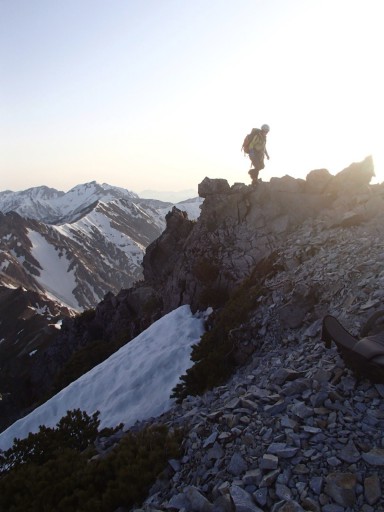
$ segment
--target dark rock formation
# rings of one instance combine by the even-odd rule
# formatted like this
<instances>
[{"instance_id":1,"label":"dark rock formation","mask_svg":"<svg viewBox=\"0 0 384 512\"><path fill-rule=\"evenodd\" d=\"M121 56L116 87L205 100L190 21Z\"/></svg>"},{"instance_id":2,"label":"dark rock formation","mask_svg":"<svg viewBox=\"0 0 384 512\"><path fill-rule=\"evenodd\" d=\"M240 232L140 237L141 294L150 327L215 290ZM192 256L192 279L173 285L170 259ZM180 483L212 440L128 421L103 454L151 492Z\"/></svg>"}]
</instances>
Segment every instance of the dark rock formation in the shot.
<instances>
[{"instance_id":1,"label":"dark rock formation","mask_svg":"<svg viewBox=\"0 0 384 512\"><path fill-rule=\"evenodd\" d=\"M174 267L179 258L185 242L193 227L193 222L189 220L186 213L173 206L173 210L166 215L166 228L160 237L147 247L143 260L143 265L144 281L150 283L157 283L159 289L161 284L166 282L174 271Z\"/></svg>"},{"instance_id":2,"label":"dark rock formation","mask_svg":"<svg viewBox=\"0 0 384 512\"><path fill-rule=\"evenodd\" d=\"M198 185L198 192L199 196L205 198L211 195L223 194L227 194L230 188L227 180L223 179L217 179L213 180L207 177Z\"/></svg>"},{"instance_id":3,"label":"dark rock formation","mask_svg":"<svg viewBox=\"0 0 384 512\"><path fill-rule=\"evenodd\" d=\"M61 305L34 291L29 291L18 288L0 287L0 429L5 428L11 422L19 418L21 411L28 407L41 397L42 390L41 386L35 386L32 381L32 377L36 362L40 358L39 354L44 352L56 339L61 322L71 314L69 310ZM46 371L42 365L39 370L43 376Z\"/></svg>"}]
</instances>

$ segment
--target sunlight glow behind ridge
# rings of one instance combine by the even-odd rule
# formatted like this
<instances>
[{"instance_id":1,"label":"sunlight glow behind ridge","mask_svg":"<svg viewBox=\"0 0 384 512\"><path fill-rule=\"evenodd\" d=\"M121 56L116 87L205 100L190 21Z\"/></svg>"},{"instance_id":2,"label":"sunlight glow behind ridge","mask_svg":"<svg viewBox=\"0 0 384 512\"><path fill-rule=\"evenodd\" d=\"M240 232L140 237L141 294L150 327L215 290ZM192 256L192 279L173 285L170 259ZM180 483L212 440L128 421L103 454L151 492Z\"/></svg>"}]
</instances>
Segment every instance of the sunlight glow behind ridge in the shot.
<instances>
[{"instance_id":1,"label":"sunlight glow behind ridge","mask_svg":"<svg viewBox=\"0 0 384 512\"><path fill-rule=\"evenodd\" d=\"M88 181L107 182L137 191L149 188L161 190L195 189L206 176L248 183L249 161L240 153L241 141L251 128L267 122L271 127L268 144L271 157L262 174L262 180L287 174L302 179L314 168L327 168L333 174L371 154L374 158L377 181L384 181L384 152L381 133L384 83L381 66L384 37L381 0L323 0L319 2L274 0L262 1L198 0L180 3L169 0L150 4L112 0L107 5L98 0L69 0L63 3L34 0L15 0L0 3L0 47L8 50L0 54L3 84L0 96L0 189L16 190L44 184L63 190Z\"/></svg>"}]
</instances>

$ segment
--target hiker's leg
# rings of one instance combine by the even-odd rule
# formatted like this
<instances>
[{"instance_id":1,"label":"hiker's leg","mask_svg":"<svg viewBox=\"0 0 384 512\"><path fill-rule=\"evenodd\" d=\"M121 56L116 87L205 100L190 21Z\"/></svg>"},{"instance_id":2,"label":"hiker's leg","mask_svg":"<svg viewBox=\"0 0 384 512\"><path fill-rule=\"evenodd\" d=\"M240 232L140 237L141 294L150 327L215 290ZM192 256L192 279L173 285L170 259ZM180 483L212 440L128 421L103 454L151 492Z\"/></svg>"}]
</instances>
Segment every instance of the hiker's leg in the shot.
<instances>
[{"instance_id":1,"label":"hiker's leg","mask_svg":"<svg viewBox=\"0 0 384 512\"><path fill-rule=\"evenodd\" d=\"M255 154L254 150L251 149L249 152L249 156L251 163L251 168L256 166L254 164L255 158Z\"/></svg>"},{"instance_id":2,"label":"hiker's leg","mask_svg":"<svg viewBox=\"0 0 384 512\"><path fill-rule=\"evenodd\" d=\"M257 162L257 167L255 164L255 169L256 167L259 171L265 168L264 160L264 152L259 152L256 154Z\"/></svg>"},{"instance_id":3,"label":"hiker's leg","mask_svg":"<svg viewBox=\"0 0 384 512\"><path fill-rule=\"evenodd\" d=\"M254 169L250 169L249 174L252 179L252 184L258 183L257 182L258 178L259 170Z\"/></svg>"},{"instance_id":4,"label":"hiker's leg","mask_svg":"<svg viewBox=\"0 0 384 512\"><path fill-rule=\"evenodd\" d=\"M251 150L249 154L252 164L255 170L259 171L263 169L265 167L264 162L264 153L259 151L260 152L256 152Z\"/></svg>"},{"instance_id":5,"label":"hiker's leg","mask_svg":"<svg viewBox=\"0 0 384 512\"><path fill-rule=\"evenodd\" d=\"M260 164L258 154L252 150L251 150L249 154L253 169L257 170L258 172L260 168Z\"/></svg>"}]
</instances>

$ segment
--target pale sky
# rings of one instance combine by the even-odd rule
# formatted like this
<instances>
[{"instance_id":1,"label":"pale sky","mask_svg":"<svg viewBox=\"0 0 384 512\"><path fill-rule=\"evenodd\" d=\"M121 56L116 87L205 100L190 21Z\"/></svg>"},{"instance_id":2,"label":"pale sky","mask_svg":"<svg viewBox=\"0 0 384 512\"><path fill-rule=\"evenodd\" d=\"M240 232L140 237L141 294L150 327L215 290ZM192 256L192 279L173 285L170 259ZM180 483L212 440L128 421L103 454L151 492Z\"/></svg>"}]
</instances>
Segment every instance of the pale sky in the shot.
<instances>
[{"instance_id":1,"label":"pale sky","mask_svg":"<svg viewBox=\"0 0 384 512\"><path fill-rule=\"evenodd\" d=\"M250 129L268 123L271 127L267 146L271 158L260 175L264 180L287 174L302 179L313 169L324 168L335 174L354 162L373 154L378 182L384 181L384 146L382 133L384 81L381 68L384 43L382 0L0 0L0 190L18 190L43 185L66 191L78 184L95 180L139 192L145 189L168 190L194 189L206 177L227 179L231 186L235 182L249 183L249 161L240 151L243 138Z\"/></svg>"}]
</instances>

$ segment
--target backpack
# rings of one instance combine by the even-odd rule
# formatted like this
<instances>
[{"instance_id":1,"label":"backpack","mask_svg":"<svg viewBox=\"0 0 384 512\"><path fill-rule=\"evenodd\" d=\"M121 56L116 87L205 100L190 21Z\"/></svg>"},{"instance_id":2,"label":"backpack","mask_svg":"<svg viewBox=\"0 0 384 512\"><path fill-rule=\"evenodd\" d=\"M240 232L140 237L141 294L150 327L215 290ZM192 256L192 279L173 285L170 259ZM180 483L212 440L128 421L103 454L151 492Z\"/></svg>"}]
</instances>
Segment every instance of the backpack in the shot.
<instances>
[{"instance_id":1,"label":"backpack","mask_svg":"<svg viewBox=\"0 0 384 512\"><path fill-rule=\"evenodd\" d=\"M245 154L249 154L249 146L252 141L253 138L257 129L253 128L251 132L248 134L246 136L243 142L241 149Z\"/></svg>"}]
</instances>

